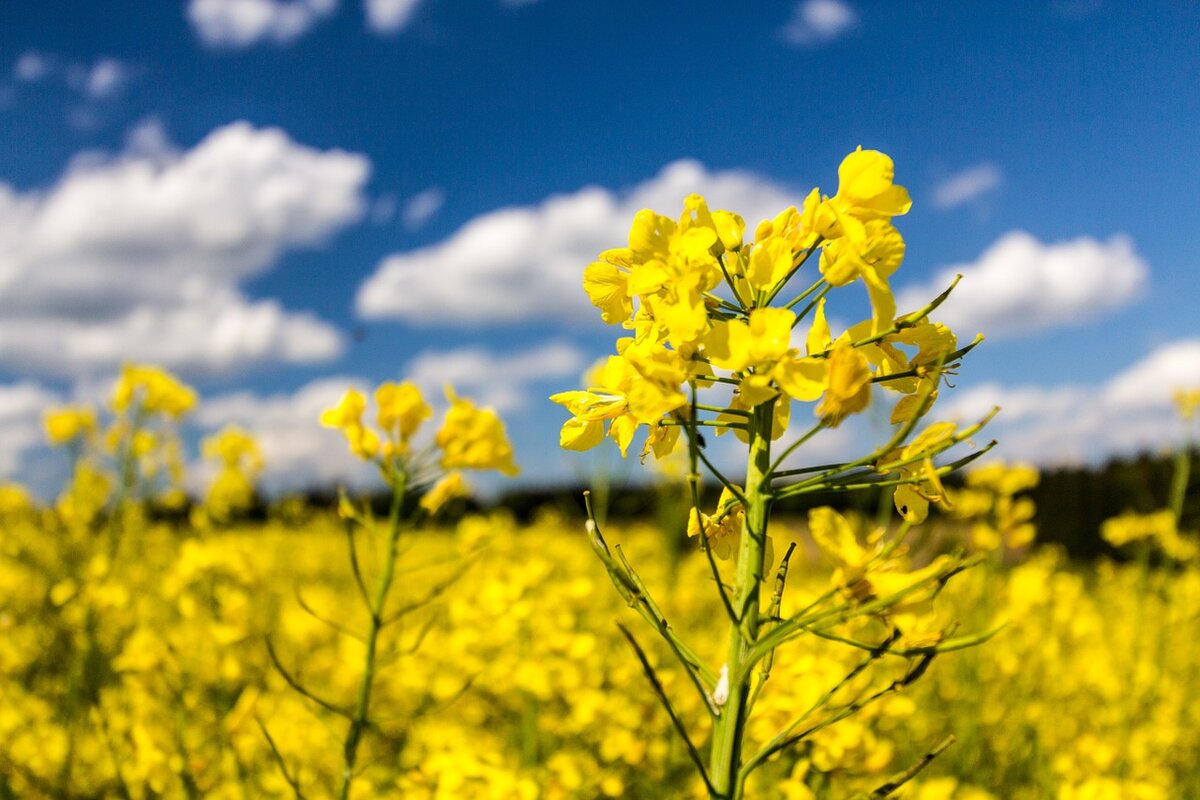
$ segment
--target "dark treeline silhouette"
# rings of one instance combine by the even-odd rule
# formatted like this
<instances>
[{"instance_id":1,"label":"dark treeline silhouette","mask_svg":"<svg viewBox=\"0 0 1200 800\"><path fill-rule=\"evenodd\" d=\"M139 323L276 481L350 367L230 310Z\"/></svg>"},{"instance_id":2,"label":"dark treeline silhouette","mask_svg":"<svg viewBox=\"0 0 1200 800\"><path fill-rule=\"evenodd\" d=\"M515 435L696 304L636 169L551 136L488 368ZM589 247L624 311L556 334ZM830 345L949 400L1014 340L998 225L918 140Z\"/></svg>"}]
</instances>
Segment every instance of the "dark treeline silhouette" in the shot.
<instances>
[{"instance_id":1,"label":"dark treeline silhouette","mask_svg":"<svg viewBox=\"0 0 1200 800\"><path fill-rule=\"evenodd\" d=\"M1094 467L1071 467L1042 470L1040 485L1029 493L1037 506L1038 542L1062 545L1073 559L1088 560L1113 551L1100 539L1099 530L1103 520L1128 511L1147 513L1166 507L1174 468L1173 457L1144 454ZM644 483L612 486L591 494L599 517L616 521L646 520L672 532L671 540L686 548L684 532L690 501L683 486ZM451 523L464 514L494 509L507 509L520 523L528 523L544 510L556 510L567 519L584 520L583 486L520 487L504 493L488 504L470 500L453 501L443 519ZM827 504L843 511L851 509L871 515L890 504L891 490L884 487L853 492L816 492L776 503L774 513L785 516L802 516L810 509ZM1185 530L1200 527L1200 450L1191 453L1191 476L1183 514ZM333 491L316 489L292 497L298 500L299 523L313 511L336 509L337 495ZM279 501L269 504L260 498L258 503L239 517L242 522L260 522L271 518L288 521ZM367 499L375 514L385 517L391 497L382 492ZM710 511L716 504L720 489L710 485L703 493L702 508ZM186 510L157 510L154 516L186 523ZM945 482L952 487L962 485L961 475L951 475ZM419 499L414 495L405 504L411 508Z\"/></svg>"}]
</instances>

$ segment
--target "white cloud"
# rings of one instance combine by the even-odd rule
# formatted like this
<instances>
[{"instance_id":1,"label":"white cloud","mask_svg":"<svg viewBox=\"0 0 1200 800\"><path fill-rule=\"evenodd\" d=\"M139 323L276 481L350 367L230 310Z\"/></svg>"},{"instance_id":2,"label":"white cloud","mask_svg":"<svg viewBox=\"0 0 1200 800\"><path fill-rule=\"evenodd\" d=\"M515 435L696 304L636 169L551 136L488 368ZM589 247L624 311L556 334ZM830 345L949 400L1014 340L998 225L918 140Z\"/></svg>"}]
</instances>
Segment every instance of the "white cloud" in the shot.
<instances>
[{"instance_id":1,"label":"white cloud","mask_svg":"<svg viewBox=\"0 0 1200 800\"><path fill-rule=\"evenodd\" d=\"M460 394L471 397L481 404L507 412L528 406L530 384L547 379L576 377L585 365L585 357L578 349L567 343L551 342L529 351L506 355L491 352L483 348L467 348L443 352L424 352L415 357L408 368L408 376L430 397L441 396L444 384L451 383Z\"/></svg>"},{"instance_id":2,"label":"white cloud","mask_svg":"<svg viewBox=\"0 0 1200 800\"><path fill-rule=\"evenodd\" d=\"M791 44L813 47L831 42L854 28L858 21L858 15L852 7L841 0L804 0L797 4L792 17L781 31L783 38Z\"/></svg>"},{"instance_id":3,"label":"white cloud","mask_svg":"<svg viewBox=\"0 0 1200 800\"><path fill-rule=\"evenodd\" d=\"M1105 402L1124 409L1134 410L1150 407L1164 407L1168 405L1170 394L1174 388L1200 388L1200 339L1176 341L1160 347L1143 360L1116 376L1105 388Z\"/></svg>"},{"instance_id":4,"label":"white cloud","mask_svg":"<svg viewBox=\"0 0 1200 800\"><path fill-rule=\"evenodd\" d=\"M1000 454L1009 459L1024 459L1047 465L1078 464L1141 451L1172 447L1177 443L1182 430L1170 398L1175 388L1200 386L1200 338L1167 343L1099 385L1016 386L1006 387L992 383L951 393L937 411L938 417L970 421L980 418L994 406L1001 406L1001 413L979 438L998 438Z\"/></svg>"},{"instance_id":5,"label":"white cloud","mask_svg":"<svg viewBox=\"0 0 1200 800\"><path fill-rule=\"evenodd\" d=\"M62 401L59 395L31 381L23 381L0 386L0 476L11 478L21 469L24 455L29 451L42 445L43 441L42 415L45 409Z\"/></svg>"},{"instance_id":6,"label":"white cloud","mask_svg":"<svg viewBox=\"0 0 1200 800\"><path fill-rule=\"evenodd\" d=\"M677 217L684 197L694 191L706 196L712 208L728 208L744 215L751 231L758 220L772 216L803 197L752 173L736 170L711 172L698 162L682 159L666 166L657 176L620 195L600 187L585 187L572 194L553 196L536 205L498 209L473 219L446 240L432 246L386 257L357 293L356 308L366 318L397 318L414 324L446 326L551 319L593 324L598 317L581 288L582 271L602 250L626 243L630 221L638 210L648 207Z\"/></svg>"},{"instance_id":7,"label":"white cloud","mask_svg":"<svg viewBox=\"0 0 1200 800\"><path fill-rule=\"evenodd\" d=\"M27 51L19 56L14 65L13 74L18 80L26 82L36 82L46 77L51 73L53 66L52 59L47 55L33 51Z\"/></svg>"},{"instance_id":8,"label":"white cloud","mask_svg":"<svg viewBox=\"0 0 1200 800\"><path fill-rule=\"evenodd\" d=\"M190 0L187 10L187 18L203 42L213 47L242 48L265 42L288 44L303 36L315 25L335 12L339 0Z\"/></svg>"},{"instance_id":9,"label":"white cloud","mask_svg":"<svg viewBox=\"0 0 1200 800\"><path fill-rule=\"evenodd\" d=\"M979 330L987 335L1013 337L1092 320L1128 304L1142 292L1150 270L1126 235L1116 235L1103 242L1087 237L1046 245L1027 233L1014 230L1002 236L973 263L953 265L941 271L928 285L906 288L897 295L898 306L902 311L917 309L948 286L957 272L964 278L935 316L962 334L969 335Z\"/></svg>"},{"instance_id":10,"label":"white cloud","mask_svg":"<svg viewBox=\"0 0 1200 800\"><path fill-rule=\"evenodd\" d=\"M990 163L982 163L953 174L937 185L933 191L934 206L944 210L948 210L969 202L997 188L1002 180L1002 173L997 165Z\"/></svg>"},{"instance_id":11,"label":"white cloud","mask_svg":"<svg viewBox=\"0 0 1200 800\"><path fill-rule=\"evenodd\" d=\"M186 153L147 144L149 134L134 141L146 146L106 161L82 160L71 166L56 186L44 192L20 192L0 183L0 364L39 374L76 375L108 369L127 359L151 359L177 369L231 371L264 361L308 362L330 358L341 350L341 336L334 328L310 315L288 312L273 300L250 301L239 289L241 282L268 271L287 249L317 246L364 214L362 190L371 166L364 157L339 151L318 151L292 142L282 131L235 123L215 131Z\"/></svg>"},{"instance_id":12,"label":"white cloud","mask_svg":"<svg viewBox=\"0 0 1200 800\"><path fill-rule=\"evenodd\" d=\"M435 186L426 189L409 199L404 205L402 216L405 227L412 231L422 227L443 207L446 198L444 190Z\"/></svg>"},{"instance_id":13,"label":"white cloud","mask_svg":"<svg viewBox=\"0 0 1200 800\"><path fill-rule=\"evenodd\" d=\"M421 0L364 0L367 22L371 30L379 34L391 34L400 31L410 23L419 5Z\"/></svg>"}]
</instances>

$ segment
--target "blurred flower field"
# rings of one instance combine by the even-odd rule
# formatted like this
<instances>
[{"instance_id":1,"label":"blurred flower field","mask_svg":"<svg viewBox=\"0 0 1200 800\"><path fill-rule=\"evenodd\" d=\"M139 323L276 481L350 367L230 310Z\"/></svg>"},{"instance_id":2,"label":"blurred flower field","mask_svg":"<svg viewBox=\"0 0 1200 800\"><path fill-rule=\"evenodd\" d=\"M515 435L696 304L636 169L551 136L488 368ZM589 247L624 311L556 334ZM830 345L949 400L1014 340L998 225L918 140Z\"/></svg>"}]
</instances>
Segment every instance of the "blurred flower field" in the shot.
<instances>
[{"instance_id":1,"label":"blurred flower field","mask_svg":"<svg viewBox=\"0 0 1200 800\"><path fill-rule=\"evenodd\" d=\"M351 705L366 623L348 567L343 521L331 516L205 532L147 523L132 532L114 559L40 512L8 508L0 557L0 797L292 797L332 797L340 776L344 719L290 688L269 658L268 638L284 667L334 708ZM1183 798L1200 793L1200 643L1200 570L1110 564L1074 569L1053 552L1040 552L1015 567L974 569L947 587L946 608L967 609L964 627L1010 622L989 644L935 658L924 681L815 736L810 747L769 764L749 790L753 797L842 797L855 788L871 789L950 733L958 740L901 791L909 798ZM549 514L524 527L501 514L463 519L455 528L425 531L404 542L394 609L435 597L381 641L374 724L365 738L357 789L366 797L504 798L699 797L705 794L613 621L631 617L589 551L580 520ZM644 575L681 629L702 629L714 614L707 563L699 553L663 560L662 534L648 525L631 525L616 536L650 568ZM839 646L819 647L804 639L782 652L761 701L765 725L752 736L769 737L772 725L810 707L862 657ZM803 558L789 603L799 606L828 587L828 572L814 553ZM896 658L869 683L847 683L823 714L895 678L906 666ZM703 711L680 691L683 715ZM664 669L667 691L682 677Z\"/></svg>"}]
</instances>

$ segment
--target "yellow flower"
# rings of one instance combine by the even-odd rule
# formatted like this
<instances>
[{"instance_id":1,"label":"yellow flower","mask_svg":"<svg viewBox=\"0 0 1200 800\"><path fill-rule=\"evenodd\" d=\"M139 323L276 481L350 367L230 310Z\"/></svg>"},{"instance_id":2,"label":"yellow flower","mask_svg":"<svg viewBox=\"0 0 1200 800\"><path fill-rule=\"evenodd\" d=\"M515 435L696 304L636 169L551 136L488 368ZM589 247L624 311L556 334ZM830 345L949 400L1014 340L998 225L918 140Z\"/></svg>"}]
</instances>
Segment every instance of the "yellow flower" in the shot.
<instances>
[{"instance_id":1,"label":"yellow flower","mask_svg":"<svg viewBox=\"0 0 1200 800\"><path fill-rule=\"evenodd\" d=\"M830 201L840 214L853 216L861 220L885 219L904 214L911 208L911 200L906 189L894 183L894 165L892 159L879 151L864 150L860 147L845 157L838 169L839 179L839 191Z\"/></svg>"},{"instance_id":2,"label":"yellow flower","mask_svg":"<svg viewBox=\"0 0 1200 800\"><path fill-rule=\"evenodd\" d=\"M677 346L694 342L705 333L708 323L707 309L703 295L720 283L721 275L715 256L723 247L714 218L702 196L690 195L684 200L685 210L679 222L645 209L636 214L630 233L628 251L619 251L629 259L627 296L640 298L643 311L663 329L671 343ZM615 296L617 277L610 271L595 270L590 281L589 296L612 316L623 311L623 305L618 308ZM604 261L612 265L617 259L609 257ZM728 228L728 219L721 224Z\"/></svg>"},{"instance_id":3,"label":"yellow flower","mask_svg":"<svg viewBox=\"0 0 1200 800\"><path fill-rule=\"evenodd\" d=\"M1200 549L1200 545L1194 538L1181 536L1178 530L1174 513L1165 509L1149 514L1128 513L1103 521L1101 528L1101 537L1115 548L1139 541L1147 541L1156 543L1163 553L1178 561L1188 561L1196 557Z\"/></svg>"},{"instance_id":4,"label":"yellow flower","mask_svg":"<svg viewBox=\"0 0 1200 800\"><path fill-rule=\"evenodd\" d=\"M687 404L687 398L679 388L688 377L687 365L679 353L654 342L623 339L618 342L618 355L609 357L592 375L590 389L562 392L551 396L551 400L567 408L574 418L565 423L560 435L560 446L574 450L586 450L601 442L604 421L609 422L609 433L625 456L639 425L657 426L662 417Z\"/></svg>"},{"instance_id":5,"label":"yellow flower","mask_svg":"<svg viewBox=\"0 0 1200 800\"><path fill-rule=\"evenodd\" d=\"M48 410L44 416L44 424L48 441L53 445L64 444L93 436L97 429L97 418L94 409L82 406L68 406Z\"/></svg>"},{"instance_id":6,"label":"yellow flower","mask_svg":"<svg viewBox=\"0 0 1200 800\"><path fill-rule=\"evenodd\" d=\"M507 475L515 475L520 471L513 460L513 451L506 434L503 423L493 410L477 408L470 400L458 397L449 386L446 393L451 405L447 411L440 430L436 433L436 445L443 450L441 461L442 468L453 469L463 468L483 470L495 469Z\"/></svg>"},{"instance_id":7,"label":"yellow flower","mask_svg":"<svg viewBox=\"0 0 1200 800\"><path fill-rule=\"evenodd\" d=\"M400 384L385 382L375 390L375 399L378 410L378 424L382 430L398 438L399 442L406 442L417 430L423 421L432 416L432 409L424 399L418 387L409 381Z\"/></svg>"},{"instance_id":8,"label":"yellow flower","mask_svg":"<svg viewBox=\"0 0 1200 800\"><path fill-rule=\"evenodd\" d=\"M821 551L836 567L831 581L859 603L889 597L935 574L946 562L941 557L924 568L912 571L902 571L900 548L892 549L887 557L882 557L886 551L882 544L883 529L869 529L866 519L856 514L848 518L829 507L820 507L809 511L808 521L810 533ZM922 592L903 599L886 610L892 613L922 611L930 596ZM869 547L859 544L862 539Z\"/></svg>"},{"instance_id":9,"label":"yellow flower","mask_svg":"<svg viewBox=\"0 0 1200 800\"><path fill-rule=\"evenodd\" d=\"M957 431L956 424L949 422L939 422L931 425L911 440L909 444L881 458L878 467L880 472L897 472L901 480L913 480L895 487L894 503L897 510L905 520L912 524L920 524L927 518L929 504L933 502L947 508L951 507L951 500L938 475L932 458L952 445Z\"/></svg>"},{"instance_id":10,"label":"yellow flower","mask_svg":"<svg viewBox=\"0 0 1200 800\"><path fill-rule=\"evenodd\" d=\"M688 537L697 537L703 531L710 549L714 556L723 560L731 558L740 536L745 508L729 488L724 487L713 515L698 513L695 508L691 508L687 531Z\"/></svg>"},{"instance_id":11,"label":"yellow flower","mask_svg":"<svg viewBox=\"0 0 1200 800\"><path fill-rule=\"evenodd\" d=\"M749 409L778 395L776 385L791 397L805 401L817 399L827 385L828 363L820 358L798 358L798 351L790 346L792 327L797 317L788 309L768 307L753 310L747 321L737 320L716 322L705 341L705 352L713 366L743 373L738 392L745 407Z\"/></svg>"},{"instance_id":12,"label":"yellow flower","mask_svg":"<svg viewBox=\"0 0 1200 800\"><path fill-rule=\"evenodd\" d=\"M870 399L871 373L866 358L843 339L833 346L828 359L828 386L816 411L817 415L831 427L836 427L848 416L866 409Z\"/></svg>"},{"instance_id":13,"label":"yellow flower","mask_svg":"<svg viewBox=\"0 0 1200 800\"><path fill-rule=\"evenodd\" d=\"M628 320L633 313L633 304L628 291L628 250L602 253L599 261L590 264L584 271L583 286L591 301L601 312L603 321L608 324L615 324ZM624 271L618 266L618 258L627 267Z\"/></svg>"},{"instance_id":14,"label":"yellow flower","mask_svg":"<svg viewBox=\"0 0 1200 800\"><path fill-rule=\"evenodd\" d=\"M432 516L436 514L444 507L446 503L455 498L468 496L470 492L461 472L453 471L445 475L420 498L419 506Z\"/></svg>"},{"instance_id":15,"label":"yellow flower","mask_svg":"<svg viewBox=\"0 0 1200 800\"><path fill-rule=\"evenodd\" d=\"M264 463L260 447L252 435L237 426L229 425L217 433L204 439L201 446L203 455L207 458L218 460L226 467L245 469L252 472L260 471Z\"/></svg>"},{"instance_id":16,"label":"yellow flower","mask_svg":"<svg viewBox=\"0 0 1200 800\"><path fill-rule=\"evenodd\" d=\"M364 426L361 420L365 409L366 401L364 395L356 389L351 388L344 393L337 405L322 412L320 422L323 426L341 430L348 441L352 453L358 457L367 460L374 458L380 450L380 441L377 434Z\"/></svg>"},{"instance_id":17,"label":"yellow flower","mask_svg":"<svg viewBox=\"0 0 1200 800\"><path fill-rule=\"evenodd\" d=\"M138 364L125 364L114 390L112 402L114 411L124 414L136 405L145 413L161 413L174 418L178 418L189 412L197 403L196 392L170 373L158 367Z\"/></svg>"},{"instance_id":18,"label":"yellow flower","mask_svg":"<svg viewBox=\"0 0 1200 800\"><path fill-rule=\"evenodd\" d=\"M320 424L326 427L341 429L353 427L360 427L362 423L362 416L365 410L366 400L363 394L355 389L351 388L346 391L335 406L323 411L320 417Z\"/></svg>"},{"instance_id":19,"label":"yellow flower","mask_svg":"<svg viewBox=\"0 0 1200 800\"><path fill-rule=\"evenodd\" d=\"M18 514L30 510L34 507L32 499L24 487L15 483L0 483L0 516Z\"/></svg>"}]
</instances>

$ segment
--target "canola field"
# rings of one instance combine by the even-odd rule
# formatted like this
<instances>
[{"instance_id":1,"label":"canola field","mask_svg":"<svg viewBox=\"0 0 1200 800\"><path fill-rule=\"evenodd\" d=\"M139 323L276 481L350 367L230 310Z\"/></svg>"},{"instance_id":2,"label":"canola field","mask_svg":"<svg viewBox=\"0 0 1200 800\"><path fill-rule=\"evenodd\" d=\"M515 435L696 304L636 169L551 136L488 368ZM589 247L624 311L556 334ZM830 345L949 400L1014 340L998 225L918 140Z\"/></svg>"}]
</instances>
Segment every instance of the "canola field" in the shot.
<instances>
[{"instance_id":1,"label":"canola field","mask_svg":"<svg viewBox=\"0 0 1200 800\"><path fill-rule=\"evenodd\" d=\"M343 492L334 509L281 500L252 522L264 458L251 432L228 427L200 443L214 473L200 496L188 498L181 421L200 400L179 378L151 365L126 364L103 408L61 407L45 415L45 434L71 464L71 477L52 503L36 503L20 485L0 485L0 800L11 798L517 798L1038 800L1168 800L1200 797L1200 542L1186 514L1191 445L1182 440L1165 509L1110 518L1099 532L1119 558L1080 565L1037 543L1034 467L988 460L981 432L996 411L969 421L926 419L973 347L932 317L958 281L920 308L899 313L888 280L904 258L904 240L891 222L912 205L886 154L858 149L842 160L836 194L813 193L752 232L740 216L690 194L678 221L647 209L635 215L627 246L606 251L583 271L583 287L604 321L625 333L579 388L551 396L565 411L559 441L566 450L590 450L610 438L624 455L636 442L664 485L663 523L608 522L600 503L518 524L502 512L454 518L476 470L516 475L520 465L499 415L448 388L440 414L412 382L383 382L369 397L352 387L314 422L339 431L353 454L378 472L385 509ZM836 463L804 464L804 444L883 402L891 425L884 441ZM874 519L826 504L793 519L771 514L784 500L879 491L887 502ZM871 316L839 332L831 328L825 305L861 279ZM744 448L744 472L713 462L702 431ZM1195 419L1200 390L1175 394L1185 424ZM704 490L721 489L714 508Z\"/></svg>"},{"instance_id":2,"label":"canola field","mask_svg":"<svg viewBox=\"0 0 1200 800\"><path fill-rule=\"evenodd\" d=\"M155 524L133 529L112 558L76 531L51 526L43 515L9 511L0 558L0 797L334 797L341 779L346 718L362 667L365 614L349 565L343 521L333 517L202 532ZM614 622L633 618L589 550L581 520L550 515L520 528L503 514L465 519L454 528L416 533L400 543L403 565L389 612L420 605L383 635L376 668L376 692L355 786L361 797L505 798L703 797L704 791ZM951 733L958 740L906 786L904 796L921 800L1007 798L1184 798L1200 794L1200 642L1200 569L1145 569L1137 564L1074 569L1052 552L1040 552L1010 569L973 569L947 588L967 627L1010 621L990 643L934 658L923 681L831 727L761 771L749 797L845 797L858 787L874 787ZM828 641L783 650L761 699L763 722L750 736L768 737L773 725L810 708L862 660L862 654ZM702 631L719 611L707 589L708 569L700 553L665 561L661 532L647 525L619 531L631 557L656 567L643 575L680 629ZM895 678L907 661L898 658L843 686L816 715L826 715ZM788 603L803 605L828 587L828 571L805 557ZM271 663L268 640L283 667L315 696L307 699ZM661 671L667 690L683 700L678 673ZM364 541L361 566L369 577L376 563ZM700 716L696 703L680 712Z\"/></svg>"}]
</instances>

